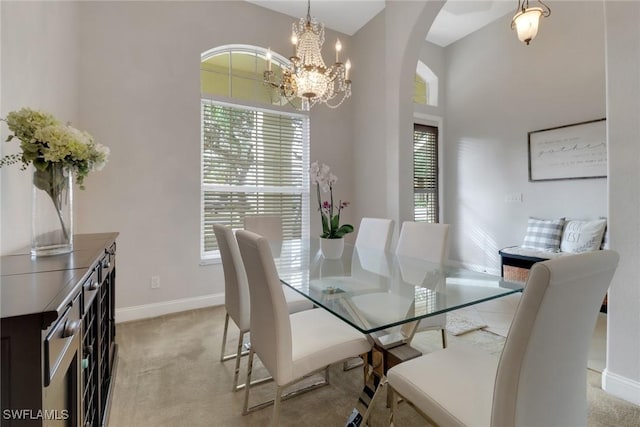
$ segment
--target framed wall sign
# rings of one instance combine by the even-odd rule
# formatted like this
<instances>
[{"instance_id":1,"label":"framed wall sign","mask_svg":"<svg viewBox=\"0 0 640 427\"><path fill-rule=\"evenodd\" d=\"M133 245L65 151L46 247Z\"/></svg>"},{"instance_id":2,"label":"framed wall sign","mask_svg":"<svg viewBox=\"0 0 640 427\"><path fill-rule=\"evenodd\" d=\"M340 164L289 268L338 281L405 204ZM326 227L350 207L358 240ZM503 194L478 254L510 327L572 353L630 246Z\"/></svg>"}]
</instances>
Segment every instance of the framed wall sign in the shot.
<instances>
[{"instance_id":1,"label":"framed wall sign","mask_svg":"<svg viewBox=\"0 0 640 427\"><path fill-rule=\"evenodd\" d=\"M599 178L607 178L607 159L606 118L596 120L547 129L529 132L528 137L529 172L529 181L542 181L572 179Z\"/></svg>"}]
</instances>

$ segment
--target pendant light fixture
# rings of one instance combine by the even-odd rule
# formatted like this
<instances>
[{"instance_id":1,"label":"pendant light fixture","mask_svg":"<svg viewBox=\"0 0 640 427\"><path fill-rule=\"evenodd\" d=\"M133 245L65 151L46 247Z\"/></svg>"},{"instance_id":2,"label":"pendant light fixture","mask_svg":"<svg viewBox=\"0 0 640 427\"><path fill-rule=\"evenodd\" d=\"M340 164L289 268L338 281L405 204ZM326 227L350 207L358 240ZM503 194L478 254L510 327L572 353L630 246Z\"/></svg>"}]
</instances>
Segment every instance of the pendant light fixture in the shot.
<instances>
[{"instance_id":1,"label":"pendant light fixture","mask_svg":"<svg viewBox=\"0 0 640 427\"><path fill-rule=\"evenodd\" d=\"M518 0L518 10L511 22L511 28L516 29L519 40L527 44L527 45L536 37L538 30L540 17L549 17L551 12L550 9L546 4L539 0L540 7L529 7L529 0Z\"/></svg>"}]
</instances>

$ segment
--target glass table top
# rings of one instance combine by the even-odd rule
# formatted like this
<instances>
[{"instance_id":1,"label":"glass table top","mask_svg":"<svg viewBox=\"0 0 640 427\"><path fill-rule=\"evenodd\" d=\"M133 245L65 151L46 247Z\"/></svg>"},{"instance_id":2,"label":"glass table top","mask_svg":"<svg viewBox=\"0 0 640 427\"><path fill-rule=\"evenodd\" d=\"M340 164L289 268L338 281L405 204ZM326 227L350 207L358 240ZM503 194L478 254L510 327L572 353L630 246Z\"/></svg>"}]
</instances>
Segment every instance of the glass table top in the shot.
<instances>
[{"instance_id":1,"label":"glass table top","mask_svg":"<svg viewBox=\"0 0 640 427\"><path fill-rule=\"evenodd\" d=\"M306 240L293 240L270 243L281 282L304 295L317 305L331 312L363 333L370 334L389 328L522 291L522 284L506 281L501 277L444 264L434 263L373 249L358 249L346 243L342 258L333 260L324 258L320 252L318 238Z\"/></svg>"}]
</instances>

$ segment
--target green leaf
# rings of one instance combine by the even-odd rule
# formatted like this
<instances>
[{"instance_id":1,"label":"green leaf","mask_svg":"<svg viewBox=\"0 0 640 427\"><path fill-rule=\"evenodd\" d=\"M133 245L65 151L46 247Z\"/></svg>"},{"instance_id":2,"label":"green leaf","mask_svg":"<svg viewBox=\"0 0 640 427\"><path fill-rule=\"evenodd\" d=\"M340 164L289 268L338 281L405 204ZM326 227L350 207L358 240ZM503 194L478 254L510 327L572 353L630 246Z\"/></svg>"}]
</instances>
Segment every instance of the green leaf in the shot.
<instances>
[{"instance_id":1,"label":"green leaf","mask_svg":"<svg viewBox=\"0 0 640 427\"><path fill-rule=\"evenodd\" d=\"M43 171L37 170L35 171L33 177L33 184L38 188L48 193L51 193L51 183L47 173Z\"/></svg>"},{"instance_id":2,"label":"green leaf","mask_svg":"<svg viewBox=\"0 0 640 427\"><path fill-rule=\"evenodd\" d=\"M25 152L34 153L38 153L41 147L37 144L33 143L22 142L21 147Z\"/></svg>"},{"instance_id":3,"label":"green leaf","mask_svg":"<svg viewBox=\"0 0 640 427\"><path fill-rule=\"evenodd\" d=\"M326 235L329 235L330 231L329 222L327 217L325 214L321 214L322 225L323 229L323 237L326 233Z\"/></svg>"},{"instance_id":4,"label":"green leaf","mask_svg":"<svg viewBox=\"0 0 640 427\"><path fill-rule=\"evenodd\" d=\"M354 231L354 229L352 225L348 224L345 224L339 228L335 233L335 236L339 238L344 236L345 235Z\"/></svg>"},{"instance_id":5,"label":"green leaf","mask_svg":"<svg viewBox=\"0 0 640 427\"><path fill-rule=\"evenodd\" d=\"M340 218L339 215L334 215L331 219L331 229L333 230L337 230L339 227L339 222Z\"/></svg>"},{"instance_id":6,"label":"green leaf","mask_svg":"<svg viewBox=\"0 0 640 427\"><path fill-rule=\"evenodd\" d=\"M26 152L24 156L26 160L32 160L34 166L38 171L42 172L46 171L49 164L48 162L41 158L36 158L30 159L26 156Z\"/></svg>"}]
</instances>

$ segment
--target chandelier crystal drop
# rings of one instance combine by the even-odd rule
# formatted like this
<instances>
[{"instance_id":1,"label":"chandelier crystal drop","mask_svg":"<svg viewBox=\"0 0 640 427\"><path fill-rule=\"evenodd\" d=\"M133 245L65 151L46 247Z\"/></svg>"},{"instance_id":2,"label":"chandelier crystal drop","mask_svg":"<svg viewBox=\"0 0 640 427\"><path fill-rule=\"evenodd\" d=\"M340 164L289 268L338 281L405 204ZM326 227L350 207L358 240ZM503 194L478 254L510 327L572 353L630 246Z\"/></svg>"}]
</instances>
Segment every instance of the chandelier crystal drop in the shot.
<instances>
[{"instance_id":1,"label":"chandelier crystal drop","mask_svg":"<svg viewBox=\"0 0 640 427\"><path fill-rule=\"evenodd\" d=\"M539 0L538 1L542 7L529 7L529 0L518 0L518 11L514 16L511 23L511 28L516 29L518 38L527 45L537 36L540 17L548 17L551 13L550 9L546 4Z\"/></svg>"},{"instance_id":2,"label":"chandelier crystal drop","mask_svg":"<svg viewBox=\"0 0 640 427\"><path fill-rule=\"evenodd\" d=\"M271 69L272 60L270 50L267 56L268 68L264 73L264 83L278 96L284 97L289 103L302 111L309 111L315 104L322 103L331 108L336 108L351 96L351 81L349 77L350 61L340 62L339 56L343 46L338 38L335 47L335 62L332 66L327 67L322 57L321 49L325 40L324 25L310 16L310 0L308 0L307 17L300 19L298 23L293 23L291 41L294 49L289 66L283 68L282 76L279 80ZM299 106L293 101L297 98L301 99Z\"/></svg>"}]
</instances>

